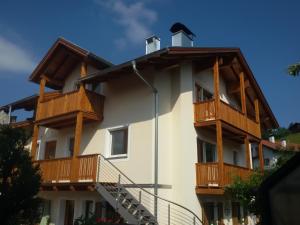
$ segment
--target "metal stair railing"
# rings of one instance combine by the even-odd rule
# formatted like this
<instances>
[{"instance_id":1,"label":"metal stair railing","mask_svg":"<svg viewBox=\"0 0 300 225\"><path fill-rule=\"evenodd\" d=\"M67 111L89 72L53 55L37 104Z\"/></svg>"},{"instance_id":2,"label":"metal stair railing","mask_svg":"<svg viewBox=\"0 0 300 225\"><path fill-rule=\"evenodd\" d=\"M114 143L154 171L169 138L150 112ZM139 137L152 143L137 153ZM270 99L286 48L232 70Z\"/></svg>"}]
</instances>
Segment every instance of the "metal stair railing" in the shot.
<instances>
[{"instance_id":1,"label":"metal stair railing","mask_svg":"<svg viewBox=\"0 0 300 225\"><path fill-rule=\"evenodd\" d=\"M151 213L154 218L155 198L157 199L157 216L156 220L158 225L202 225L203 223L200 219L194 212L187 208L175 202L166 199L152 193L134 182L128 177L118 168L101 154L99 154L99 161L97 175L97 179L98 183L113 187L121 187L125 189L132 196L150 213ZM116 204L119 204L117 200L116 199Z\"/></svg>"}]
</instances>

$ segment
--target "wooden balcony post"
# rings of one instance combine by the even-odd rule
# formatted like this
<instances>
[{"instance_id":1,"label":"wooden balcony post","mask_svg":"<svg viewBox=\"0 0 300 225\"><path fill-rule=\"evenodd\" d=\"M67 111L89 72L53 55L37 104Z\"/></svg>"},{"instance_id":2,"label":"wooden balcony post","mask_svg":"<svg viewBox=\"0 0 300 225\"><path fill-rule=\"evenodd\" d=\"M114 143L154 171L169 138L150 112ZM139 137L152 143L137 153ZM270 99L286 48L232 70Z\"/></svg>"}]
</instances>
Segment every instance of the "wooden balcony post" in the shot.
<instances>
[{"instance_id":1,"label":"wooden balcony post","mask_svg":"<svg viewBox=\"0 0 300 225\"><path fill-rule=\"evenodd\" d=\"M31 152L31 156L33 160L36 160L36 154L37 144L39 131L39 127L36 123L34 126L33 133L32 141Z\"/></svg>"},{"instance_id":2,"label":"wooden balcony post","mask_svg":"<svg viewBox=\"0 0 300 225\"><path fill-rule=\"evenodd\" d=\"M240 80L240 90L241 104L242 112L243 112L245 116L247 116L246 101L245 86L244 78L244 74L242 71L239 76Z\"/></svg>"},{"instance_id":3,"label":"wooden balcony post","mask_svg":"<svg viewBox=\"0 0 300 225\"><path fill-rule=\"evenodd\" d=\"M74 149L72 161L72 168L71 181L76 181L76 180L78 177L79 167L78 163L79 163L78 157L80 154L80 149L82 133L83 125L83 114L84 113L80 112L77 114L76 121L75 130L74 145Z\"/></svg>"},{"instance_id":4,"label":"wooden balcony post","mask_svg":"<svg viewBox=\"0 0 300 225\"><path fill-rule=\"evenodd\" d=\"M219 64L218 57L216 57L213 69L214 81L214 91L215 107L215 113L216 119L220 118L220 112L219 114L220 106L220 99L219 82Z\"/></svg>"},{"instance_id":5,"label":"wooden balcony post","mask_svg":"<svg viewBox=\"0 0 300 225\"><path fill-rule=\"evenodd\" d=\"M244 139L245 151L245 157L246 167L249 169L251 169L250 160L251 154L250 150L249 139L247 135Z\"/></svg>"},{"instance_id":6,"label":"wooden balcony post","mask_svg":"<svg viewBox=\"0 0 300 225\"><path fill-rule=\"evenodd\" d=\"M45 77L42 77L41 81L40 79L40 83L39 98L39 102L43 101L44 100L44 96L45 90L46 81Z\"/></svg>"},{"instance_id":7,"label":"wooden balcony post","mask_svg":"<svg viewBox=\"0 0 300 225\"><path fill-rule=\"evenodd\" d=\"M258 146L258 150L259 158L260 168L263 173L264 170L264 161L263 152L263 148L262 141L260 141Z\"/></svg>"},{"instance_id":8,"label":"wooden balcony post","mask_svg":"<svg viewBox=\"0 0 300 225\"><path fill-rule=\"evenodd\" d=\"M219 183L222 187L223 183L223 174L224 168L223 153L223 149L222 132L222 124L220 120L217 120L216 122L217 140L217 149L219 169Z\"/></svg>"}]
</instances>

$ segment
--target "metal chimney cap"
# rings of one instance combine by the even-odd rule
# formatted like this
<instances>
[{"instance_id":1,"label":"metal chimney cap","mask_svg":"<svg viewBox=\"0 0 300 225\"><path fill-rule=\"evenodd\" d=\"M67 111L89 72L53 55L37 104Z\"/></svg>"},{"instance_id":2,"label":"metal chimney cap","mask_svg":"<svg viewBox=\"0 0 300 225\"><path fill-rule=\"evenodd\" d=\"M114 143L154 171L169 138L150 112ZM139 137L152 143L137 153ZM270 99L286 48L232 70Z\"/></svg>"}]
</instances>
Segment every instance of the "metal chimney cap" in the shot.
<instances>
[{"instance_id":1,"label":"metal chimney cap","mask_svg":"<svg viewBox=\"0 0 300 225\"><path fill-rule=\"evenodd\" d=\"M170 31L173 33L175 33L179 31L183 31L188 35L195 37L197 36L189 29L183 24L179 22L177 22L175 23L171 26Z\"/></svg>"}]
</instances>

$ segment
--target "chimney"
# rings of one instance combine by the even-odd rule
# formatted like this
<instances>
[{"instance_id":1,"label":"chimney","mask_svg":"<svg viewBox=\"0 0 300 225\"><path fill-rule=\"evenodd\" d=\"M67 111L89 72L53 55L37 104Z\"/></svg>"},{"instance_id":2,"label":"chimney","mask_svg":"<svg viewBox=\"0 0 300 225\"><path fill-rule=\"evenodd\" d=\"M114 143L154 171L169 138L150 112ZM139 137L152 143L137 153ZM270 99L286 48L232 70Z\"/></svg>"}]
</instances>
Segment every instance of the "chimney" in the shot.
<instances>
[{"instance_id":1,"label":"chimney","mask_svg":"<svg viewBox=\"0 0 300 225\"><path fill-rule=\"evenodd\" d=\"M282 139L284 140L281 140L281 146L284 148L288 147L287 146L287 144L286 140Z\"/></svg>"},{"instance_id":2,"label":"chimney","mask_svg":"<svg viewBox=\"0 0 300 225\"><path fill-rule=\"evenodd\" d=\"M269 138L269 142L274 143L275 143L275 139L274 136L270 136Z\"/></svg>"},{"instance_id":3,"label":"chimney","mask_svg":"<svg viewBox=\"0 0 300 225\"><path fill-rule=\"evenodd\" d=\"M188 29L184 24L178 22L174 24L173 24L170 30L172 33L172 46L183 47L193 47L193 40L195 36L195 34Z\"/></svg>"},{"instance_id":4,"label":"chimney","mask_svg":"<svg viewBox=\"0 0 300 225\"><path fill-rule=\"evenodd\" d=\"M160 50L160 39L156 36L154 35L146 39L146 54L148 54L154 52L158 50Z\"/></svg>"}]
</instances>

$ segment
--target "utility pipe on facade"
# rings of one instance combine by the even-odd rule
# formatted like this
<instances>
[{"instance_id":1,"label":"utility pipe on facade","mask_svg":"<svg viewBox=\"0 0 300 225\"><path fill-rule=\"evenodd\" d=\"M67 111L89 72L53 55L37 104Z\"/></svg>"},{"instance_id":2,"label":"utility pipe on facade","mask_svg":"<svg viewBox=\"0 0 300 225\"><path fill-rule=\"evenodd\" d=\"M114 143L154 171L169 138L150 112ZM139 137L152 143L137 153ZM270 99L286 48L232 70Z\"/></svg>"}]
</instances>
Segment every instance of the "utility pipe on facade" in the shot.
<instances>
[{"instance_id":1,"label":"utility pipe on facade","mask_svg":"<svg viewBox=\"0 0 300 225\"><path fill-rule=\"evenodd\" d=\"M152 85L141 75L136 66L136 63L133 59L132 63L132 67L135 74L152 90L154 97L154 114L155 120L155 136L154 140L155 144L154 155L154 196L155 194L154 203L154 215L157 219L157 205L158 185L158 92L156 88Z\"/></svg>"}]
</instances>

